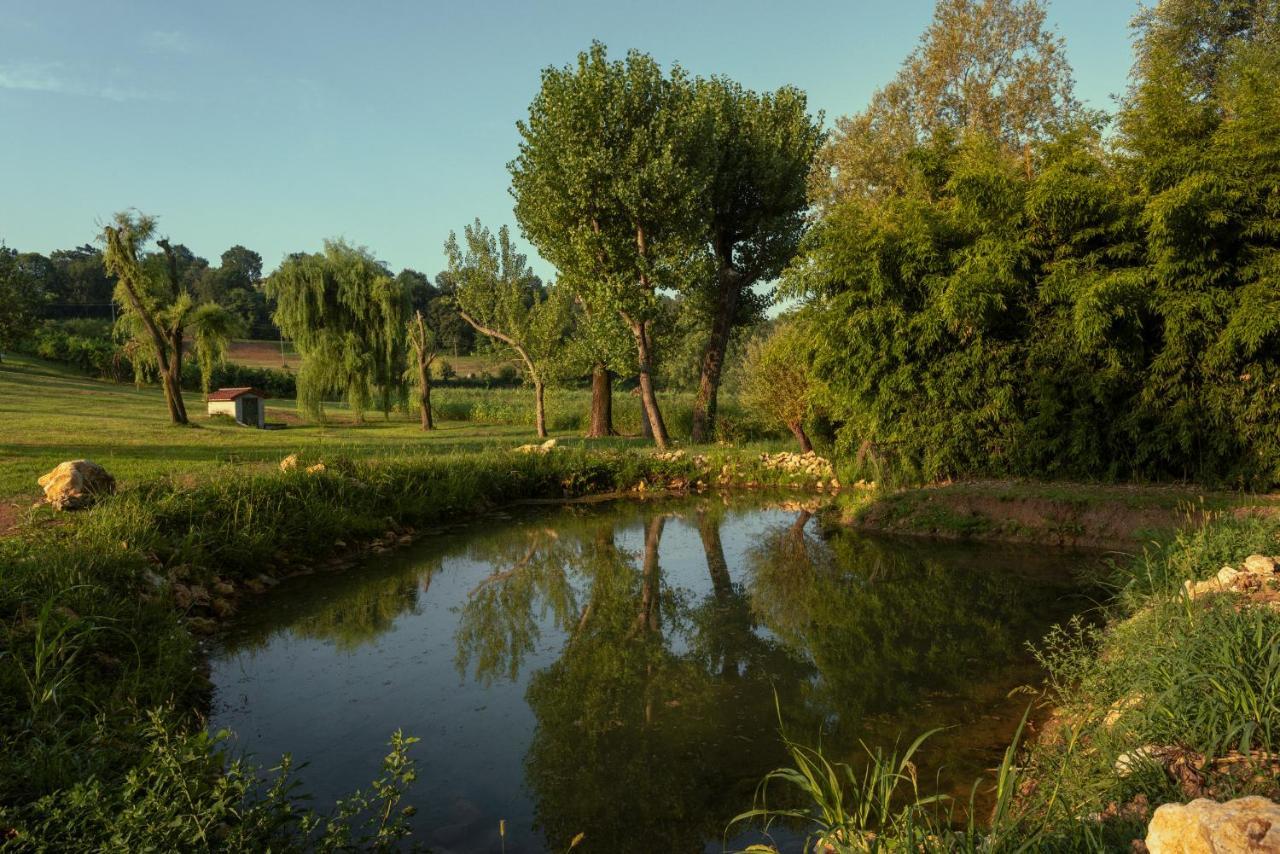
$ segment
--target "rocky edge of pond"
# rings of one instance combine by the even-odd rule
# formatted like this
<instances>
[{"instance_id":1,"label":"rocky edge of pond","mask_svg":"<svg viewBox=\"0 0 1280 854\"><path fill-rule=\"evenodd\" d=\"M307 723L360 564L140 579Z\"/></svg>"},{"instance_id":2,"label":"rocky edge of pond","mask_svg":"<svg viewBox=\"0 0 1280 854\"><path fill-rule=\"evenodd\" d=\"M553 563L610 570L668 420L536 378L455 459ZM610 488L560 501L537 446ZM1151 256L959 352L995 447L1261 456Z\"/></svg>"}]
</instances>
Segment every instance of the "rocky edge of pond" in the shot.
<instances>
[{"instance_id":1,"label":"rocky edge of pond","mask_svg":"<svg viewBox=\"0 0 1280 854\"><path fill-rule=\"evenodd\" d=\"M152 596L169 596L191 633L204 637L216 634L222 623L236 614L241 597L266 592L287 578L354 568L371 555L380 555L416 542L423 535L443 532L439 525L423 532L389 518L387 528L380 536L361 540L337 538L332 545L332 556L320 561L297 561L287 551L279 550L256 577L236 580L216 573L208 577L189 564L151 568L144 575ZM726 462L717 470L707 455L675 450L651 454L653 460L664 463L689 463L694 475L656 475L639 480L630 490L586 496L590 499L705 493L714 487L721 492L733 489L787 488L835 495L842 488L830 461L814 453L763 453L747 462ZM56 511L86 509L115 491L115 479L101 466L89 460L66 461L39 479L47 503ZM277 466L282 474L302 473L311 476L349 477L337 467L293 453L282 459ZM547 454L559 449L556 439L525 445L513 449L516 453ZM790 481L784 486L760 480L762 471L782 475ZM472 516L494 511L487 507ZM574 500L569 497L549 501Z\"/></svg>"}]
</instances>

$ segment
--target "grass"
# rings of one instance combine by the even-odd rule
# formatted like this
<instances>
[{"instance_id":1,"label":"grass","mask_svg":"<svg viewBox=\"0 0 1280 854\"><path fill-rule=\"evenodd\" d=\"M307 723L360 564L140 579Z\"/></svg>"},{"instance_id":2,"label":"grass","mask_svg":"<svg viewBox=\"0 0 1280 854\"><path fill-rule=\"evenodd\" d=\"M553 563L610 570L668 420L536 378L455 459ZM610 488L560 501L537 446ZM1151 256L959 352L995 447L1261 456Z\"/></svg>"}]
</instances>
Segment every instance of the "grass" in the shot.
<instances>
[{"instance_id":1,"label":"grass","mask_svg":"<svg viewBox=\"0 0 1280 854\"><path fill-rule=\"evenodd\" d=\"M215 740L204 735L199 713L207 697L201 649L192 633L210 629L219 606L274 577L338 558L353 563L363 548L411 535L412 529L522 499L551 499L716 480L728 470L736 483L798 485L816 479L764 468L753 451L709 449L706 455L655 455L647 449L565 447L546 454L524 454L498 447L463 452L440 444L399 454L330 442L312 447L326 463L323 472L281 471L274 465L230 465L196 443L226 433L221 440L275 441L273 434L237 428L170 428L153 422L136 427L134 441L171 439L195 465L175 466L169 455L117 457L132 462L118 492L89 510L46 525L39 514L0 538L0 794L0 837L16 849L129 850L140 839L165 841L159 848L218 849L228 838L247 850L325 847L317 842L359 838L358 827L394 846L396 827L388 812L407 769L393 744L394 774L382 781L354 812L318 817L304 811L287 786L287 772L262 782L255 771L224 763ZM80 380L23 366L15 374L34 388L61 388L62 405ZM60 427L63 442L89 430L93 418L73 415ZM25 465L51 450L30 436ZM123 388L134 406L160 398ZM285 449L267 445L255 449L274 460ZM382 820L368 826L366 813L382 805ZM6 395L6 416L15 413Z\"/></svg>"},{"instance_id":2,"label":"grass","mask_svg":"<svg viewBox=\"0 0 1280 854\"><path fill-rule=\"evenodd\" d=\"M160 391L86 378L63 367L29 357L7 356L0 366L0 499L37 496L36 478L66 459L89 458L99 463L125 484L159 476L197 479L215 474L229 466L270 467L292 452L315 458L340 456L353 459L400 458L512 447L534 440L531 390L438 389L432 397L440 419L438 429L424 434L411 414L393 412L389 419L372 412L363 424L355 424L343 406L331 406L328 425L305 423L297 417L293 401L267 401L266 420L290 424L286 430L261 431L242 427L224 418L208 418L200 395L185 396L192 423L184 428L170 425ZM579 433L587 413L588 391L552 389L547 393L551 433L569 446L618 447L644 443L624 439L584 441ZM617 395L616 418L619 430L638 430L638 405L630 396ZM674 425L686 421L690 395L667 395ZM782 441L765 441L761 448L783 447Z\"/></svg>"}]
</instances>

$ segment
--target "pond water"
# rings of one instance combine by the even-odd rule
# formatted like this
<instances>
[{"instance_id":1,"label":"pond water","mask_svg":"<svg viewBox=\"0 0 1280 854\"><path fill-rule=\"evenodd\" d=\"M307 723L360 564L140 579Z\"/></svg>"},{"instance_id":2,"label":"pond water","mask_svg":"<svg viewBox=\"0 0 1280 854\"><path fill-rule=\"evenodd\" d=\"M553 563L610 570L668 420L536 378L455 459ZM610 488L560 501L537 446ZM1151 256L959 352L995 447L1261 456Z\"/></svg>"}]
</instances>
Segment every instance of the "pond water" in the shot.
<instances>
[{"instance_id":1,"label":"pond water","mask_svg":"<svg viewBox=\"0 0 1280 854\"><path fill-rule=\"evenodd\" d=\"M320 807L377 777L389 735L398 728L422 740L411 749L420 773L408 799L415 805L414 839L437 851L564 851L579 832L582 852L721 851L729 818L750 807L760 777L786 761L779 737L779 711L788 734L841 760L856 761L866 745L890 748L938 725L951 727L926 743L924 789L940 786L966 800L971 783L995 767L1028 702L1010 690L1041 678L1025 644L1087 605L1073 575L1088 558L1059 551L878 539L841 529L821 533L818 518L796 504L756 496L552 506L485 516L353 571L293 578L244 608L211 659L215 696L211 727L234 730L233 748L268 766L286 752L305 765L300 778ZM752 838L736 829L728 837L730 849ZM775 839L795 851L800 840L784 833Z\"/></svg>"}]
</instances>

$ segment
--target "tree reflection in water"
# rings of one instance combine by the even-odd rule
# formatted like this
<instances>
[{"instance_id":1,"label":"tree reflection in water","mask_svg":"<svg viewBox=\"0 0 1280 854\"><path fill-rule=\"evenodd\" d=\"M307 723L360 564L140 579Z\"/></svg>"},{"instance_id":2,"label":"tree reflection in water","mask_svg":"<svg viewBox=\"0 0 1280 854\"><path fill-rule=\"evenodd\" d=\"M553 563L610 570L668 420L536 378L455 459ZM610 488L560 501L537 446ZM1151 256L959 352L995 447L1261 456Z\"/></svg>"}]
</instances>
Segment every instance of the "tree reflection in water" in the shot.
<instances>
[{"instance_id":1,"label":"tree reflection in water","mask_svg":"<svg viewBox=\"0 0 1280 854\"><path fill-rule=\"evenodd\" d=\"M1059 601L1064 588L1029 570L1024 556L878 541L842 529L820 536L809 511L763 516L758 498L746 504L704 499L561 510L527 523L491 528L440 547L429 560L307 581L315 596L301 597L265 631L242 632L239 647L266 645L283 621L294 635L332 640L338 650L364 649L403 616L429 620L452 637L456 672L482 688L508 682L522 686L533 721L523 759L524 785L544 845L559 851L580 831L587 835L582 851L687 851L720 839L729 818L749 805L760 777L786 760L778 735L777 699L790 734L854 758L860 740L889 746L900 733L909 738L934 725L962 724L935 740L935 758L958 764L969 783L1007 738L1024 704L1002 699L1012 685L1037 678L1023 648L1068 608ZM439 723L428 707L403 711L406 731ZM452 574L443 594L431 581L459 559L478 577ZM995 717L1000 725L975 738L974 721ZM423 779L451 772L438 758ZM434 611L419 611L429 592ZM778 520L761 530L761 518Z\"/></svg>"}]
</instances>

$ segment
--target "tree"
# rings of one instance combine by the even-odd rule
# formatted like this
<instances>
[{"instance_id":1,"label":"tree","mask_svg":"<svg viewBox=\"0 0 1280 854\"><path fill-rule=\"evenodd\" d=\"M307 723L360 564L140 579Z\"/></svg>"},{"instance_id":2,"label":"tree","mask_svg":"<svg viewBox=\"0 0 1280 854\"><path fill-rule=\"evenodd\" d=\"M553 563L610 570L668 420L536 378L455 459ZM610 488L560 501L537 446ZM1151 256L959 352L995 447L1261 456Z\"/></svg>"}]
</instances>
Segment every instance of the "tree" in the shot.
<instances>
[{"instance_id":1,"label":"tree","mask_svg":"<svg viewBox=\"0 0 1280 854\"><path fill-rule=\"evenodd\" d=\"M362 420L376 389L385 416L404 391L405 339L409 309L407 294L391 275L388 269L364 247L354 247L340 240L326 240L322 253L291 255L265 282L266 294L276 301L274 321L294 342L303 360L297 379L299 409L315 418L324 418L323 401L326 394L344 394L357 420Z\"/></svg>"},{"instance_id":2,"label":"tree","mask_svg":"<svg viewBox=\"0 0 1280 854\"><path fill-rule=\"evenodd\" d=\"M415 372L412 378L415 383L419 399L421 430L428 431L434 429L434 425L430 399L431 387L430 368L438 353L439 345L436 330L425 319L422 310L417 310L409 323L407 334L409 353Z\"/></svg>"},{"instance_id":3,"label":"tree","mask_svg":"<svg viewBox=\"0 0 1280 854\"><path fill-rule=\"evenodd\" d=\"M811 193L815 201L825 204L852 195L876 198L904 192L910 173L908 157L918 146L940 132L974 132L1000 141L1008 150L1022 154L1029 169L1031 144L1050 138L1058 129L1075 121L1082 110L1073 93L1073 79L1061 38L1046 26L1046 11L1040 0L939 0L932 22L894 80L875 94L867 110L855 116L840 118L814 172Z\"/></svg>"},{"instance_id":4,"label":"tree","mask_svg":"<svg viewBox=\"0 0 1280 854\"><path fill-rule=\"evenodd\" d=\"M619 314L635 342L641 399L659 448L670 443L653 384L652 328L660 291L682 291L706 276L704 201L709 180L704 113L697 109L692 85L678 65L667 76L650 56L633 50L624 61L609 61L604 45L596 41L572 66L546 68L526 120L517 123L521 139L519 154L509 166L518 222L540 253L558 269L561 282L590 305Z\"/></svg>"},{"instance_id":5,"label":"tree","mask_svg":"<svg viewBox=\"0 0 1280 854\"><path fill-rule=\"evenodd\" d=\"M451 233L445 247L449 262L449 271L456 284L454 295L461 317L478 332L510 348L519 359L525 373L534 388L536 432L539 438L547 437L544 396L546 383L556 368L570 308L565 291L558 287L545 289L529 267L525 255L516 251L505 225L496 237L477 220L464 228L465 250L460 247L455 233Z\"/></svg>"},{"instance_id":6,"label":"tree","mask_svg":"<svg viewBox=\"0 0 1280 854\"><path fill-rule=\"evenodd\" d=\"M155 218L137 212L125 211L116 214L113 224L104 227L103 237L106 247L104 262L107 272L117 278L115 298L123 307L120 322L133 338L135 368L147 363L154 365L159 375L171 420L174 424L186 424L188 419L181 390L185 337L193 333L197 350L213 359L225 345L224 332L232 322L223 310L211 303L196 305L191 292L191 277L183 275L184 269L198 268L189 252L184 254L165 237L155 242L162 252L145 255L139 254L155 232Z\"/></svg>"},{"instance_id":7,"label":"tree","mask_svg":"<svg viewBox=\"0 0 1280 854\"><path fill-rule=\"evenodd\" d=\"M817 393L817 384L812 375L809 362L813 333L795 318L780 320L767 336L757 338L748 345L744 368L744 382L741 395L744 404L768 420L783 425L795 436L802 452L810 452L814 448L803 426L813 407Z\"/></svg>"},{"instance_id":8,"label":"tree","mask_svg":"<svg viewBox=\"0 0 1280 854\"><path fill-rule=\"evenodd\" d=\"M711 153L713 174L708 187L707 232L715 269L698 298L709 320L709 333L702 353L697 395L693 408L692 441L705 442L713 436L718 392L730 339L735 328L759 321L770 297L752 291L755 285L775 279L794 255L804 230L806 205L806 180L821 139L820 122L807 114L805 94L791 86L761 95L725 78L717 77L695 82L699 106L708 113L706 147Z\"/></svg>"},{"instance_id":9,"label":"tree","mask_svg":"<svg viewBox=\"0 0 1280 854\"><path fill-rule=\"evenodd\" d=\"M112 302L115 283L106 271L102 250L89 244L68 250L56 250L50 254L49 259L56 271L59 292L51 295L51 301L60 304L62 308L95 306L104 308Z\"/></svg>"},{"instance_id":10,"label":"tree","mask_svg":"<svg viewBox=\"0 0 1280 854\"><path fill-rule=\"evenodd\" d=\"M6 351L11 350L31 332L42 295L37 284L24 270L20 254L0 244L0 361Z\"/></svg>"},{"instance_id":11,"label":"tree","mask_svg":"<svg viewBox=\"0 0 1280 854\"><path fill-rule=\"evenodd\" d=\"M572 322L573 335L567 343L567 361L574 366L575 372L590 372L592 392L590 404L589 426L585 437L598 438L616 435L613 425L612 408L613 378L617 375L629 376L634 372L635 350L626 327L615 312L591 308L579 297L574 301Z\"/></svg>"}]
</instances>

